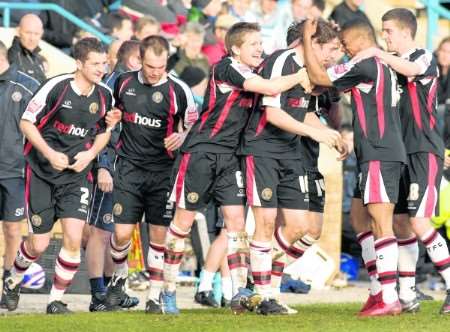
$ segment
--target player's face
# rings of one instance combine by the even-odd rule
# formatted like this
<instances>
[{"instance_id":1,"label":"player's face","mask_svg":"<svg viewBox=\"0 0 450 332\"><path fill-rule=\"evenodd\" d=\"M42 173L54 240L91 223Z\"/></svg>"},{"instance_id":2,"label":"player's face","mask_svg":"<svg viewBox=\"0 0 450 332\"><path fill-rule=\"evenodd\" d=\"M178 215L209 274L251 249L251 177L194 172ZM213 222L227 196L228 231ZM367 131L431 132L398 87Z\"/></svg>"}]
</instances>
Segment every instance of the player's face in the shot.
<instances>
[{"instance_id":1,"label":"player's face","mask_svg":"<svg viewBox=\"0 0 450 332\"><path fill-rule=\"evenodd\" d=\"M345 49L345 53L349 55L351 57L355 56L361 49L360 46L360 38L355 31L351 30L348 30L343 32L341 40L342 45Z\"/></svg>"},{"instance_id":2,"label":"player's face","mask_svg":"<svg viewBox=\"0 0 450 332\"><path fill-rule=\"evenodd\" d=\"M148 49L145 54L144 58L142 60L142 70L145 80L150 84L155 84L159 82L166 74L166 69L168 57L168 53L163 51L160 55L156 55L151 49Z\"/></svg>"},{"instance_id":3,"label":"player's face","mask_svg":"<svg viewBox=\"0 0 450 332\"><path fill-rule=\"evenodd\" d=\"M106 53L89 52L87 58L83 63L78 60L77 63L78 69L82 74L86 80L92 83L100 83L103 77L106 72L107 64L107 57Z\"/></svg>"},{"instance_id":4,"label":"player's face","mask_svg":"<svg viewBox=\"0 0 450 332\"><path fill-rule=\"evenodd\" d=\"M336 38L331 41L327 43L323 44L319 44L313 43L313 49L316 57L323 66L327 68L337 63L343 55L341 51L341 45L339 40L340 39Z\"/></svg>"},{"instance_id":5,"label":"player's face","mask_svg":"<svg viewBox=\"0 0 450 332\"><path fill-rule=\"evenodd\" d=\"M239 60L244 64L252 68L255 68L259 66L262 60L263 47L262 46L262 41L260 33L255 31L255 32L248 33L244 35L244 41L240 47L236 49L238 57L239 55Z\"/></svg>"},{"instance_id":6,"label":"player's face","mask_svg":"<svg viewBox=\"0 0 450 332\"><path fill-rule=\"evenodd\" d=\"M382 21L382 37L386 43L388 53L389 52L398 52L401 45L403 45L406 40L411 38L410 32L406 29L402 29L395 21L389 20L391 21Z\"/></svg>"}]
</instances>

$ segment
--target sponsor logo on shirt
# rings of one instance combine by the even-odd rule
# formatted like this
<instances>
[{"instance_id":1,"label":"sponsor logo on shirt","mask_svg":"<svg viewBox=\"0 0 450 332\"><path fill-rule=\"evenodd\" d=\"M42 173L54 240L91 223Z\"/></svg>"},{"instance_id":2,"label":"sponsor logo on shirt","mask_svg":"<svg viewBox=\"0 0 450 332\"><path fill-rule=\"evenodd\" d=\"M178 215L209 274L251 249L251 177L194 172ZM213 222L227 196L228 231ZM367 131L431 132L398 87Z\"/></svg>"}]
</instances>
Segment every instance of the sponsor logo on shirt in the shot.
<instances>
[{"instance_id":1,"label":"sponsor logo on shirt","mask_svg":"<svg viewBox=\"0 0 450 332\"><path fill-rule=\"evenodd\" d=\"M65 134L80 137L84 137L88 134L88 130L84 128L74 126L73 124L65 124L59 121L60 120L55 120L53 127L59 132L63 134Z\"/></svg>"},{"instance_id":2,"label":"sponsor logo on shirt","mask_svg":"<svg viewBox=\"0 0 450 332\"><path fill-rule=\"evenodd\" d=\"M123 119L125 122L129 122L144 126L158 128L162 127L161 126L161 121L163 120L151 118L140 115L136 113L130 113L124 112L123 115Z\"/></svg>"},{"instance_id":3,"label":"sponsor logo on shirt","mask_svg":"<svg viewBox=\"0 0 450 332\"><path fill-rule=\"evenodd\" d=\"M129 96L136 96L135 90L134 88L130 88L126 90L125 94Z\"/></svg>"},{"instance_id":4,"label":"sponsor logo on shirt","mask_svg":"<svg viewBox=\"0 0 450 332\"><path fill-rule=\"evenodd\" d=\"M299 108L307 108L309 105L309 101L310 100L303 97L301 98L289 98L288 97L287 102L290 107Z\"/></svg>"},{"instance_id":5,"label":"sponsor logo on shirt","mask_svg":"<svg viewBox=\"0 0 450 332\"><path fill-rule=\"evenodd\" d=\"M71 100L65 100L61 106L61 107L65 108L72 109Z\"/></svg>"}]
</instances>

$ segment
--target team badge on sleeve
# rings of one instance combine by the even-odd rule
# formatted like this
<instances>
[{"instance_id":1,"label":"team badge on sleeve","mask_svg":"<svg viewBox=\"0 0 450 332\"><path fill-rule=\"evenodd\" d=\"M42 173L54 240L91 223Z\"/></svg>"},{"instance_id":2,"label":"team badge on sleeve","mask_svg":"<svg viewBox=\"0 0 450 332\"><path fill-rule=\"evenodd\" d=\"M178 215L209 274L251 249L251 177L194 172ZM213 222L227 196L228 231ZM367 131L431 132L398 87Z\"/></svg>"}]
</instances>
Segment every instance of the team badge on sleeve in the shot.
<instances>
[{"instance_id":1,"label":"team badge on sleeve","mask_svg":"<svg viewBox=\"0 0 450 332\"><path fill-rule=\"evenodd\" d=\"M42 223L42 218L38 215L33 215L31 219L31 222L34 226L39 227Z\"/></svg>"},{"instance_id":2,"label":"team badge on sleeve","mask_svg":"<svg viewBox=\"0 0 450 332\"><path fill-rule=\"evenodd\" d=\"M123 208L121 204L120 203L116 203L113 207L113 214L117 216L121 215L123 211Z\"/></svg>"},{"instance_id":3,"label":"team badge on sleeve","mask_svg":"<svg viewBox=\"0 0 450 332\"><path fill-rule=\"evenodd\" d=\"M261 194L262 199L268 201L272 198L273 193L271 189L270 188L267 188L263 189L263 190Z\"/></svg>"},{"instance_id":4,"label":"team badge on sleeve","mask_svg":"<svg viewBox=\"0 0 450 332\"><path fill-rule=\"evenodd\" d=\"M18 102L22 99L22 95L21 92L18 91L14 92L11 96L11 97L14 102Z\"/></svg>"},{"instance_id":5,"label":"team badge on sleeve","mask_svg":"<svg viewBox=\"0 0 450 332\"><path fill-rule=\"evenodd\" d=\"M187 196L187 198L188 202L193 204L197 203L197 202L199 198L199 197L198 193L194 192L190 192Z\"/></svg>"}]
</instances>

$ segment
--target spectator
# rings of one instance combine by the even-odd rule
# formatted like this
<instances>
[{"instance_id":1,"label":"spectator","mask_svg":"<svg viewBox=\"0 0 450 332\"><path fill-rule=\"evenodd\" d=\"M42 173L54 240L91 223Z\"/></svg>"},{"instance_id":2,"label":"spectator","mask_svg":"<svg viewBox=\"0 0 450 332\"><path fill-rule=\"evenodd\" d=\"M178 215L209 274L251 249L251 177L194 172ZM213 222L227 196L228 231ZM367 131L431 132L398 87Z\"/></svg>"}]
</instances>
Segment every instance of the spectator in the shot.
<instances>
[{"instance_id":1,"label":"spectator","mask_svg":"<svg viewBox=\"0 0 450 332\"><path fill-rule=\"evenodd\" d=\"M204 45L201 51L207 56L209 64L212 65L216 63L226 54L225 41L225 36L230 27L239 20L234 16L227 14L217 16L215 24L214 31L216 39L216 44Z\"/></svg>"},{"instance_id":2,"label":"spectator","mask_svg":"<svg viewBox=\"0 0 450 332\"><path fill-rule=\"evenodd\" d=\"M248 15L250 8L251 0L232 0L228 1L230 5L229 8L229 14L233 16L240 21L245 21L246 14L247 15Z\"/></svg>"},{"instance_id":3,"label":"spectator","mask_svg":"<svg viewBox=\"0 0 450 332\"><path fill-rule=\"evenodd\" d=\"M194 100L197 106L197 109L202 109L203 101L204 101L204 97L208 83L208 79L206 74L201 68L193 66L187 66L179 76L181 80L182 80L190 87L194 97Z\"/></svg>"},{"instance_id":4,"label":"spectator","mask_svg":"<svg viewBox=\"0 0 450 332\"><path fill-rule=\"evenodd\" d=\"M110 36L118 40L122 40L123 41L132 39L134 33L133 28L133 24L130 18L120 13L115 12L107 15L105 18L103 26L108 30Z\"/></svg>"},{"instance_id":5,"label":"spectator","mask_svg":"<svg viewBox=\"0 0 450 332\"><path fill-rule=\"evenodd\" d=\"M312 3L312 5L310 9L310 17L315 18L323 17L321 16L323 15L325 8L325 0L313 0Z\"/></svg>"},{"instance_id":6,"label":"spectator","mask_svg":"<svg viewBox=\"0 0 450 332\"><path fill-rule=\"evenodd\" d=\"M152 16L144 16L140 18L139 18L135 24L135 33L134 35L137 40L142 40L149 36L154 35L159 35L161 31L161 26L159 22Z\"/></svg>"},{"instance_id":7,"label":"spectator","mask_svg":"<svg viewBox=\"0 0 450 332\"><path fill-rule=\"evenodd\" d=\"M113 71L117 63L117 54L119 49L123 43L125 41L119 40L115 40L117 41L114 41L109 45L108 54L107 53L108 58L108 62L109 72Z\"/></svg>"},{"instance_id":8,"label":"spectator","mask_svg":"<svg viewBox=\"0 0 450 332\"><path fill-rule=\"evenodd\" d=\"M46 79L43 57L39 54L41 50L39 47L39 42L40 42L44 32L42 22L38 16L34 14L27 14L21 18L17 31L17 36L14 37L12 45L8 51L8 59L10 63L16 64L19 70L34 78L41 83Z\"/></svg>"},{"instance_id":9,"label":"spectator","mask_svg":"<svg viewBox=\"0 0 450 332\"><path fill-rule=\"evenodd\" d=\"M258 23L261 27L261 33L264 51L266 54L270 54L275 50L286 47L285 38L283 38L286 33L286 20L283 16L283 12L280 7L277 0L259 0L259 4L245 17L245 21Z\"/></svg>"},{"instance_id":10,"label":"spectator","mask_svg":"<svg viewBox=\"0 0 450 332\"><path fill-rule=\"evenodd\" d=\"M206 45L215 44L216 41L213 28L215 19L222 9L221 0L192 0L192 7L189 14L188 20L191 21L197 22L203 26L205 30L205 38L204 42Z\"/></svg>"},{"instance_id":11,"label":"spectator","mask_svg":"<svg viewBox=\"0 0 450 332\"><path fill-rule=\"evenodd\" d=\"M209 73L209 64L207 59L201 51L205 36L205 30L203 26L196 22L190 22L185 25L182 35L182 42L181 46L174 55L171 56L168 63L168 70L175 75L180 75L185 68L189 66L196 66L202 69L206 74Z\"/></svg>"},{"instance_id":12,"label":"spectator","mask_svg":"<svg viewBox=\"0 0 450 332\"><path fill-rule=\"evenodd\" d=\"M161 23L161 27L165 36L175 36L179 31L178 26L186 21L187 9L181 0L123 0L120 10L121 12L126 14L134 21L135 21L144 16L153 16L157 21Z\"/></svg>"},{"instance_id":13,"label":"spectator","mask_svg":"<svg viewBox=\"0 0 450 332\"><path fill-rule=\"evenodd\" d=\"M358 8L363 4L363 0L344 0L343 2L335 7L329 17L329 20L334 21L340 28L347 22L358 19L367 22L373 27L368 18L363 11Z\"/></svg>"}]
</instances>

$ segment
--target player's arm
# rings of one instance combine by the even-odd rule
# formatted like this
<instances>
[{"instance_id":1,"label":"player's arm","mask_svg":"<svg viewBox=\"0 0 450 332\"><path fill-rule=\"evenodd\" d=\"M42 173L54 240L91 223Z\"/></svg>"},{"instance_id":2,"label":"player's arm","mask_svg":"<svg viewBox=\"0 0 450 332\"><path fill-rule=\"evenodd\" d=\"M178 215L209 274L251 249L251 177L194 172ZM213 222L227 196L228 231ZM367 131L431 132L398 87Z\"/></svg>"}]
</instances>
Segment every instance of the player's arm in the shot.
<instances>
[{"instance_id":1,"label":"player's arm","mask_svg":"<svg viewBox=\"0 0 450 332\"><path fill-rule=\"evenodd\" d=\"M305 116L305 118L304 123L310 126L320 130L330 130L330 128L320 121L319 117L313 112L308 112ZM337 151L340 153L339 160L343 160L347 158L349 152L346 144L343 140L341 136L339 136L339 138L336 142L335 146Z\"/></svg>"},{"instance_id":2,"label":"player's arm","mask_svg":"<svg viewBox=\"0 0 450 332\"><path fill-rule=\"evenodd\" d=\"M333 130L326 127L325 129L321 128L320 129L301 122L295 119L285 111L281 109L273 107L266 107L265 110L268 122L277 127L288 132L301 136L307 136L318 142L323 143L327 145L331 148L335 147L338 143L341 138L339 133Z\"/></svg>"},{"instance_id":3,"label":"player's arm","mask_svg":"<svg viewBox=\"0 0 450 332\"><path fill-rule=\"evenodd\" d=\"M394 69L397 72L405 76L410 77L414 77L423 74L426 70L428 66L419 62L421 61L410 61L384 51L375 47L370 48L359 52L353 59L354 62L358 62L375 56L379 58ZM425 53L423 56L427 56Z\"/></svg>"},{"instance_id":4,"label":"player's arm","mask_svg":"<svg viewBox=\"0 0 450 332\"><path fill-rule=\"evenodd\" d=\"M96 135L94 142L91 148L85 151L81 151L74 156L75 162L71 165L67 166L76 172L80 172L84 170L97 156L105 147L109 141L111 136L111 131L106 131Z\"/></svg>"},{"instance_id":5,"label":"player's arm","mask_svg":"<svg viewBox=\"0 0 450 332\"><path fill-rule=\"evenodd\" d=\"M58 171L62 171L68 167L69 161L67 155L56 151L49 146L40 133L35 124L25 118L20 121L20 128L22 132L28 141L30 143L48 160L53 168Z\"/></svg>"},{"instance_id":6,"label":"player's arm","mask_svg":"<svg viewBox=\"0 0 450 332\"><path fill-rule=\"evenodd\" d=\"M183 143L193 125L197 120L199 116L198 110L193 97L192 91L184 84L179 86L181 88L179 93L176 95L179 96L181 113L177 114L179 121L177 127L177 132L172 133L170 136L165 138L164 141L165 148L169 151L173 151L179 149Z\"/></svg>"},{"instance_id":7,"label":"player's arm","mask_svg":"<svg viewBox=\"0 0 450 332\"><path fill-rule=\"evenodd\" d=\"M320 64L317 60L314 54L312 46L312 37L315 33L317 28L317 20L308 20L305 24L304 35L304 44L303 42L305 63L308 71L309 78L312 84L321 86L326 87L332 87L333 84L328 75L325 69Z\"/></svg>"},{"instance_id":8,"label":"player's arm","mask_svg":"<svg viewBox=\"0 0 450 332\"><path fill-rule=\"evenodd\" d=\"M247 91L258 93L266 95L276 95L290 89L296 85L300 83L307 93L311 92L311 85L306 71L307 70L303 69L298 72L294 74L268 79L266 79L258 75L256 75L250 78L245 80L243 87Z\"/></svg>"}]
</instances>

